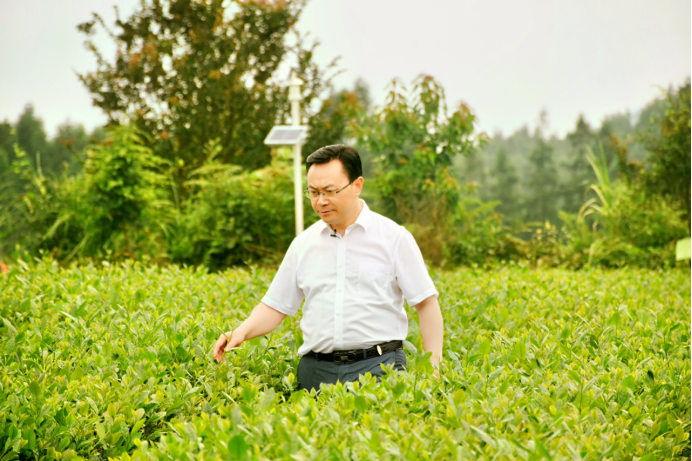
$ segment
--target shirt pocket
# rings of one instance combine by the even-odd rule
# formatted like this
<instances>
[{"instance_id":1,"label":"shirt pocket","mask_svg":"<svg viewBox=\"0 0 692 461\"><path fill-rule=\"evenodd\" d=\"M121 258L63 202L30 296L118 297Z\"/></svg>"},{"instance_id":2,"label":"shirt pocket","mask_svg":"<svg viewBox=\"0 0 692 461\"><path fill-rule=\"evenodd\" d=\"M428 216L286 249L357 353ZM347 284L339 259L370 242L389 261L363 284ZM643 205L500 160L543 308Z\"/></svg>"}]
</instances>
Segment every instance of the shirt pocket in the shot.
<instances>
[{"instance_id":1,"label":"shirt pocket","mask_svg":"<svg viewBox=\"0 0 692 461\"><path fill-rule=\"evenodd\" d=\"M385 301L391 294L391 266L385 264L361 262L359 266L358 279L358 293L359 297L365 300L378 301Z\"/></svg>"}]
</instances>

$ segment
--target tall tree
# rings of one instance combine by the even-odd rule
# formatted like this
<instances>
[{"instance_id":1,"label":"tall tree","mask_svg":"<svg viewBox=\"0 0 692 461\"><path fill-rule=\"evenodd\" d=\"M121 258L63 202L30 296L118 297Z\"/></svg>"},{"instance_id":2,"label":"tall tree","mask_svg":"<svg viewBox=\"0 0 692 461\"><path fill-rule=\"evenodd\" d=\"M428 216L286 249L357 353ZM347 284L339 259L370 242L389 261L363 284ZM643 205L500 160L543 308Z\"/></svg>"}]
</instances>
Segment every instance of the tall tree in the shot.
<instances>
[{"instance_id":1,"label":"tall tree","mask_svg":"<svg viewBox=\"0 0 692 461\"><path fill-rule=\"evenodd\" d=\"M14 143L27 154L28 159L34 168L40 167L44 174L60 174L72 160L70 152L61 147L59 143L49 140L44 128L43 121L35 115L33 106L28 103L14 127L15 135L6 135L6 127L0 135L0 147L8 153L8 158L10 162L14 160ZM40 166L35 162L40 161Z\"/></svg>"},{"instance_id":2,"label":"tall tree","mask_svg":"<svg viewBox=\"0 0 692 461\"><path fill-rule=\"evenodd\" d=\"M641 133L639 138L649 152L648 162L651 170L644 176L649 189L667 198L681 210L689 224L690 218L690 205L691 191L690 187L691 167L691 143L690 128L691 124L690 111L691 100L690 93L690 79L685 84L674 90L670 90L666 97L667 107L664 114L654 118L654 124L652 128Z\"/></svg>"},{"instance_id":3,"label":"tall tree","mask_svg":"<svg viewBox=\"0 0 692 461\"><path fill-rule=\"evenodd\" d=\"M42 121L35 116L33 106L28 104L20 116L15 126L16 140L18 145L27 155L32 165L36 166L37 154L41 159L41 167L45 166L46 159L48 152L48 142Z\"/></svg>"},{"instance_id":4,"label":"tall tree","mask_svg":"<svg viewBox=\"0 0 692 461\"><path fill-rule=\"evenodd\" d=\"M483 156L483 151L479 149L471 149L465 158L462 179L463 183L474 183L480 195L485 197L487 194L487 190L485 164Z\"/></svg>"},{"instance_id":5,"label":"tall tree","mask_svg":"<svg viewBox=\"0 0 692 461\"><path fill-rule=\"evenodd\" d=\"M547 220L553 222L557 221L557 213L559 202L556 192L558 191L558 180L557 169L554 159L554 148L544 137L547 125L547 114L542 112L535 136L537 140L536 145L529 155L529 170L526 185L527 192L525 202L526 219L530 221L543 221Z\"/></svg>"},{"instance_id":6,"label":"tall tree","mask_svg":"<svg viewBox=\"0 0 692 461\"><path fill-rule=\"evenodd\" d=\"M453 217L460 199L460 189L450 169L455 156L466 154L484 140L484 134L475 134L475 116L467 105L461 103L451 114L447 106L443 88L431 76L421 75L413 82L413 99L401 83L396 80L392 82L385 106L354 124L354 134L363 147L379 156L379 170L375 181L384 213L395 221L406 225L416 238L425 257L437 264L443 259L443 239L453 222Z\"/></svg>"},{"instance_id":7,"label":"tall tree","mask_svg":"<svg viewBox=\"0 0 692 461\"><path fill-rule=\"evenodd\" d=\"M270 150L262 143L273 124L284 119L289 109L286 92L279 84L277 72L280 64L290 58L294 60L298 75L303 81L304 108L327 86L325 70L318 67L312 59L314 47L306 47L293 27L303 9L304 1L239 1L143 0L139 9L126 20L118 18L112 31L96 13L93 20L77 27L87 36L86 46L98 57L97 70L79 76L93 96L94 104L103 109L113 124L126 119L136 123L152 136L155 152L180 164L184 162L192 167L203 161L204 146L215 139L223 149L217 158L253 169L270 162ZM103 26L115 43L118 52L114 62L108 62L97 48L92 38L97 24ZM288 45L286 38L290 31L296 32L297 45Z\"/></svg>"},{"instance_id":8,"label":"tall tree","mask_svg":"<svg viewBox=\"0 0 692 461\"><path fill-rule=\"evenodd\" d=\"M16 137L13 131L13 126L8 121L0 122L0 174L9 172L9 168L14 157L14 145L16 142Z\"/></svg>"},{"instance_id":9,"label":"tall tree","mask_svg":"<svg viewBox=\"0 0 692 461\"><path fill-rule=\"evenodd\" d=\"M570 159L564 165L567 171L566 179L561 186L561 194L563 201L562 208L566 211L574 213L578 211L584 202L585 193L589 183L594 180L592 168L587 159L587 150L590 149L595 152L598 152L598 137L584 118L584 116L580 114L573 132L567 134L566 138L570 143L572 147Z\"/></svg>"},{"instance_id":10,"label":"tall tree","mask_svg":"<svg viewBox=\"0 0 692 461\"><path fill-rule=\"evenodd\" d=\"M509 157L505 146L501 146L496 155L495 162L491 170L488 192L488 198L493 201L496 200L501 202L497 209L501 214L510 219L520 218L518 207L520 200L518 193L519 179L516 168Z\"/></svg>"},{"instance_id":11,"label":"tall tree","mask_svg":"<svg viewBox=\"0 0 692 461\"><path fill-rule=\"evenodd\" d=\"M359 79L355 84L353 89L345 89L338 92L333 92L323 101L319 110L308 122L310 135L303 146L302 154L305 158L318 149L325 146L344 142L348 136L348 126L357 123L358 118L364 114L370 104L369 88L363 80Z\"/></svg>"}]
</instances>

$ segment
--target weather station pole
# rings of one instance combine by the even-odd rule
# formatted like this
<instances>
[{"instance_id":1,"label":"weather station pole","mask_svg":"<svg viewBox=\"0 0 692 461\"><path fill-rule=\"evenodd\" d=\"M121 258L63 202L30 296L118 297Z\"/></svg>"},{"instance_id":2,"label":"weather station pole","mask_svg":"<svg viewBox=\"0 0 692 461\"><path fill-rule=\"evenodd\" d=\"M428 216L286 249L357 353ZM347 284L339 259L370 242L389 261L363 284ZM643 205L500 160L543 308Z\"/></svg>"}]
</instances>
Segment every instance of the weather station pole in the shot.
<instances>
[{"instance_id":1,"label":"weather station pole","mask_svg":"<svg viewBox=\"0 0 692 461\"><path fill-rule=\"evenodd\" d=\"M292 125L274 125L265 139L264 144L270 146L293 146L294 168L294 193L296 237L304 231L303 210L302 165L301 146L307 135L308 127L301 125L300 106L301 94L300 87L304 82L297 77L295 71L291 71L289 85L289 100L291 103L291 111Z\"/></svg>"},{"instance_id":2,"label":"weather station pole","mask_svg":"<svg viewBox=\"0 0 692 461\"><path fill-rule=\"evenodd\" d=\"M296 237L304 231L303 211L302 167L301 146L301 142L293 144L294 184L295 215ZM292 70L289 85L289 100L291 103L291 110L292 126L296 127L300 126L300 106L301 94L300 87L304 82L297 77L296 72Z\"/></svg>"}]
</instances>

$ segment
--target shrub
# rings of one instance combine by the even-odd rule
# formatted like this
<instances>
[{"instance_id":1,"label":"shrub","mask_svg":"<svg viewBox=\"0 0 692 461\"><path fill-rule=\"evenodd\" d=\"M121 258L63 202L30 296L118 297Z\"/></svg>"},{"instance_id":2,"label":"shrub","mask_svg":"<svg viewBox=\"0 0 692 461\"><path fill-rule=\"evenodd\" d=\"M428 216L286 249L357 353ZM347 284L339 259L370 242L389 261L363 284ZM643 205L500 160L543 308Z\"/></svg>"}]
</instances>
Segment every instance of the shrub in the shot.
<instances>
[{"instance_id":1,"label":"shrub","mask_svg":"<svg viewBox=\"0 0 692 461\"><path fill-rule=\"evenodd\" d=\"M450 233L446 235L445 244L445 266L456 266L464 264L473 264L486 265L501 260L505 261L524 259L525 255L525 243L513 235L513 231L503 224L502 216L494 210L498 202L484 202L473 196L464 196L459 202L453 217L453 225Z\"/></svg>"},{"instance_id":2,"label":"shrub","mask_svg":"<svg viewBox=\"0 0 692 461\"><path fill-rule=\"evenodd\" d=\"M134 247L129 234L135 236L141 246L154 222L148 220L147 207L152 211L157 207L167 207L162 190L165 177L158 172L165 163L161 158L154 156L150 148L144 145L144 134L132 125L112 127L105 142L88 150L85 168L86 189L91 210L85 224L86 228L83 253L89 256L101 255L107 248L133 258ZM122 236L123 242L119 244L113 241L115 236Z\"/></svg>"},{"instance_id":3,"label":"shrub","mask_svg":"<svg viewBox=\"0 0 692 461\"><path fill-rule=\"evenodd\" d=\"M19 247L36 255L39 251L49 251L57 257L64 257L72 254L84 237L84 220L88 212L85 177L69 177L64 174L59 178L44 176L41 168L40 156L36 159L37 169L27 158L25 152L15 146L16 158L12 165L13 172L22 180L18 189L9 188L5 190L7 196L3 198L0 210L0 250L9 255Z\"/></svg>"},{"instance_id":4,"label":"shrub","mask_svg":"<svg viewBox=\"0 0 692 461\"><path fill-rule=\"evenodd\" d=\"M633 265L651 267L668 267L674 265L674 245L677 240L688 235L689 231L683 213L664 197L647 190L638 183L625 182L611 183L608 174L604 155L599 162L590 150L588 157L600 184L592 184L589 188L597 194L597 198L593 198L587 201L580 211L578 221L585 222L586 218L592 219L593 241L589 247L587 264L595 263L610 266Z\"/></svg>"},{"instance_id":5,"label":"shrub","mask_svg":"<svg viewBox=\"0 0 692 461\"><path fill-rule=\"evenodd\" d=\"M191 194L178 209L175 215L175 224L165 238L172 262L190 264L203 264L213 270L253 262L266 262L279 263L295 235L293 183L293 171L288 149L276 149L270 166L249 172L245 171L236 166L225 165L215 161L214 148L211 144L209 158L205 165L190 174L185 184ZM315 222L317 218L310 207L305 206L305 218L306 227Z\"/></svg>"},{"instance_id":6,"label":"shrub","mask_svg":"<svg viewBox=\"0 0 692 461\"><path fill-rule=\"evenodd\" d=\"M159 256L164 250L158 242L169 206L162 190L164 176L158 171L164 163L143 146L143 134L131 125L110 128L106 141L88 150L88 158L84 171L74 176L48 177L43 175L38 157L35 169L21 150L17 149L17 158L12 165L15 173L23 179L24 188L20 196L0 211L0 240L4 240L6 249L13 244L19 244L31 253L47 252L60 261L66 262L76 256L113 259L123 256L139 258L146 256Z\"/></svg>"}]
</instances>

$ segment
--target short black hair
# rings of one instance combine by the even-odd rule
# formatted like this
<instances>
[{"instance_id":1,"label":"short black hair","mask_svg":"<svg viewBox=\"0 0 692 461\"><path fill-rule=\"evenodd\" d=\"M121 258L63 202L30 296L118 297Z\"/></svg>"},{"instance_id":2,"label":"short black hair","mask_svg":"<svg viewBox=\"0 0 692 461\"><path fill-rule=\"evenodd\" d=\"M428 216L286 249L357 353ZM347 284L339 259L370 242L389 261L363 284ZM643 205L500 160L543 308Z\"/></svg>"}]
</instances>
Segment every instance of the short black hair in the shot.
<instances>
[{"instance_id":1,"label":"short black hair","mask_svg":"<svg viewBox=\"0 0 692 461\"><path fill-rule=\"evenodd\" d=\"M350 182L352 182L362 176L362 162L359 154L354 148L340 144L327 146L321 148L309 155L306 161L306 173L313 164L325 164L335 159L340 160Z\"/></svg>"}]
</instances>

